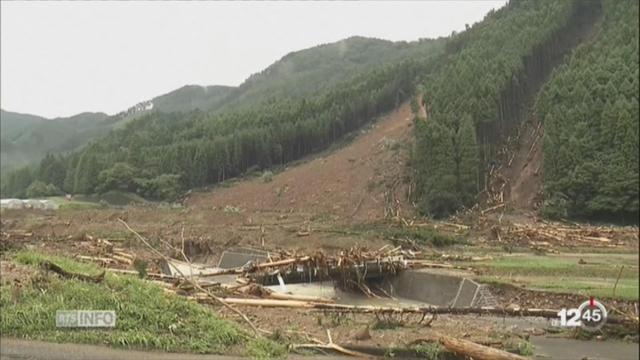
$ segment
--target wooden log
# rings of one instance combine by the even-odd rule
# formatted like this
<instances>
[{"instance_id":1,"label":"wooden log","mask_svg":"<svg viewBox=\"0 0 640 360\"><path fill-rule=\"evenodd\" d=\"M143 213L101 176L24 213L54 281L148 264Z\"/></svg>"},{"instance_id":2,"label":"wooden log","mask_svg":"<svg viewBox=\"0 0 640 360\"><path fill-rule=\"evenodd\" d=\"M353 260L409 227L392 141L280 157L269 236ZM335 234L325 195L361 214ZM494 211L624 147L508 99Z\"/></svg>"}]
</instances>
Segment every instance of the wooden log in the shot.
<instances>
[{"instance_id":1,"label":"wooden log","mask_svg":"<svg viewBox=\"0 0 640 360\"><path fill-rule=\"evenodd\" d=\"M86 260L94 262L99 262L105 264L112 264L116 263L115 259L103 257L86 256L82 255L76 255L75 258L82 260Z\"/></svg>"},{"instance_id":2,"label":"wooden log","mask_svg":"<svg viewBox=\"0 0 640 360\"><path fill-rule=\"evenodd\" d=\"M128 265L132 265L133 263L134 262L130 259L129 258L116 255L112 255L112 257L113 259L118 261L119 262L124 263Z\"/></svg>"},{"instance_id":3,"label":"wooden log","mask_svg":"<svg viewBox=\"0 0 640 360\"><path fill-rule=\"evenodd\" d=\"M309 261L311 259L310 255L297 258L292 258L271 262L260 263L252 267L249 272L267 268L274 267L284 266L296 263ZM241 268L231 268L229 269L221 269L218 271L210 273L197 275L200 277L210 277L223 275L236 274L241 274L248 271L247 269Z\"/></svg>"},{"instance_id":4,"label":"wooden log","mask_svg":"<svg viewBox=\"0 0 640 360\"><path fill-rule=\"evenodd\" d=\"M332 303L336 302L332 299L312 296L299 295L287 294L272 292L268 296L269 298L279 300L286 300L305 301L325 303Z\"/></svg>"},{"instance_id":5,"label":"wooden log","mask_svg":"<svg viewBox=\"0 0 640 360\"><path fill-rule=\"evenodd\" d=\"M473 271L474 269L470 267L459 266L448 264L442 264L434 263L423 260L407 260L406 262L409 267L414 269L425 268L433 268L454 269L470 271Z\"/></svg>"},{"instance_id":6,"label":"wooden log","mask_svg":"<svg viewBox=\"0 0 640 360\"><path fill-rule=\"evenodd\" d=\"M466 340L459 339L448 336L441 336L439 342L447 349L457 354L478 360L527 360L524 357L501 350L482 345Z\"/></svg>"},{"instance_id":7,"label":"wooden log","mask_svg":"<svg viewBox=\"0 0 640 360\"><path fill-rule=\"evenodd\" d=\"M90 275L70 272L63 269L59 266L49 261L42 261L40 264L41 268L45 269L45 270L54 272L60 275L64 278L71 279L77 279L88 282L98 283L103 281L105 275L104 271L97 275Z\"/></svg>"},{"instance_id":8,"label":"wooden log","mask_svg":"<svg viewBox=\"0 0 640 360\"><path fill-rule=\"evenodd\" d=\"M279 307L302 308L313 308L316 303L307 301L291 300L263 299L241 298L224 298L225 303L229 304L238 305L252 306L273 307ZM208 300L208 298L203 298L203 300Z\"/></svg>"},{"instance_id":9,"label":"wooden log","mask_svg":"<svg viewBox=\"0 0 640 360\"><path fill-rule=\"evenodd\" d=\"M482 216L483 215L497 209L501 208L505 206L505 202L498 204L494 206L493 206L481 211Z\"/></svg>"},{"instance_id":10,"label":"wooden log","mask_svg":"<svg viewBox=\"0 0 640 360\"><path fill-rule=\"evenodd\" d=\"M118 256L130 259L132 262L135 258L135 255L122 251L118 251L114 249L113 252L113 254Z\"/></svg>"},{"instance_id":11,"label":"wooden log","mask_svg":"<svg viewBox=\"0 0 640 360\"><path fill-rule=\"evenodd\" d=\"M114 247L113 243L107 240L102 239L98 239L97 241L98 245L104 246L107 251L108 252L112 252Z\"/></svg>"}]
</instances>

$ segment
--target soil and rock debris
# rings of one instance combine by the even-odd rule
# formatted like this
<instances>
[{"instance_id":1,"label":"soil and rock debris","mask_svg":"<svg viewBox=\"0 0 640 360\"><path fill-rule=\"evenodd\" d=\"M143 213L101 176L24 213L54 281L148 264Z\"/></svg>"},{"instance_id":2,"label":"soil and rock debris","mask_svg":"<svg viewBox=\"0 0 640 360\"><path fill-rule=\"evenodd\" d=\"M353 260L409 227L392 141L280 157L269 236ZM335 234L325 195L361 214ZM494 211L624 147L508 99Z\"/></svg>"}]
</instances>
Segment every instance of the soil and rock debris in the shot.
<instances>
[{"instance_id":1,"label":"soil and rock debris","mask_svg":"<svg viewBox=\"0 0 640 360\"><path fill-rule=\"evenodd\" d=\"M415 356L435 341L452 350L471 351L476 344L484 351L501 350L531 355L531 338L538 336L621 338L637 341L638 300L610 300L615 312L612 316L625 324L627 331L612 326L592 335L576 332L557 334L548 319L512 316L520 311L574 307L586 299L584 295L544 292L515 285L487 284L500 311L453 314L442 308L425 313L401 311L402 306L381 306L365 312L358 304L340 308L335 300L303 295L277 293L259 284L250 274L275 277L300 266L312 266L332 279L332 284L371 300L391 298L354 269L365 262L375 261L384 272L403 271L406 266L467 271L472 276L482 274L475 265L513 251L541 254L556 254L580 252L625 253L638 251L638 228L571 224L546 222L523 212L511 212L503 201L520 203L516 185L506 197L483 209L475 208L444 221L428 221L417 216L410 200L411 184L406 169L411 143L412 115L407 102L338 149L322 153L273 175L251 177L223 184L211 190L193 191L181 206L150 205L115 208L47 211L35 210L8 210L2 212L0 245L3 287L26 282L35 270L12 261L9 254L22 248L73 257L77 260L96 263L110 271L137 275L142 267L148 279L162 285L169 296L189 296L236 322L288 339L291 343L316 345L299 348L341 353L345 355ZM214 270L240 278L225 284L210 276L201 281L163 273L163 261L170 259L216 265L223 251L233 247L255 247L267 252L267 261L229 270ZM451 239L444 249L413 235L425 233ZM534 161L537 153L534 130L529 137ZM222 303L231 298L239 300L232 305ZM523 207L531 205L531 198L525 198ZM61 276L80 276L62 272Z\"/></svg>"}]
</instances>

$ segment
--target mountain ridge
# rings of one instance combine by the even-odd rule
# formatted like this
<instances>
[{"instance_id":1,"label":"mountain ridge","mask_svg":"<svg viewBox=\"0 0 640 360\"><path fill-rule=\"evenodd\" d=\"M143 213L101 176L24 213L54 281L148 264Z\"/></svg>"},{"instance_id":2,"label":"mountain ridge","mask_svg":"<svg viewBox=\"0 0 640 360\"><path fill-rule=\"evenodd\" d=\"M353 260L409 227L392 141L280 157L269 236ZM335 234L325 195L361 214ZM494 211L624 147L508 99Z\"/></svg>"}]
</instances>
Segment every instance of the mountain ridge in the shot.
<instances>
[{"instance_id":1,"label":"mountain ridge","mask_svg":"<svg viewBox=\"0 0 640 360\"><path fill-rule=\"evenodd\" d=\"M438 40L427 39L409 43L355 36L335 42L317 45L309 48L289 52L266 68L249 76L238 86L212 85L187 85L136 104L114 115L97 112L85 112L67 117L48 118L27 113L23 114L3 110L0 120L2 124L1 149L2 173L40 160L48 153L61 153L76 150L92 141L108 134L111 130L124 127L128 123L145 115L159 112L168 113L176 112L187 113L193 110L221 113L266 103L278 98L303 98L328 88L339 82L366 72L385 63L396 62L405 57L428 53L438 46ZM50 131L58 137L58 141L51 139L44 141L40 135ZM29 119L25 123L15 119ZM51 129L58 124L60 129ZM89 119L93 122L84 121L80 119Z\"/></svg>"}]
</instances>

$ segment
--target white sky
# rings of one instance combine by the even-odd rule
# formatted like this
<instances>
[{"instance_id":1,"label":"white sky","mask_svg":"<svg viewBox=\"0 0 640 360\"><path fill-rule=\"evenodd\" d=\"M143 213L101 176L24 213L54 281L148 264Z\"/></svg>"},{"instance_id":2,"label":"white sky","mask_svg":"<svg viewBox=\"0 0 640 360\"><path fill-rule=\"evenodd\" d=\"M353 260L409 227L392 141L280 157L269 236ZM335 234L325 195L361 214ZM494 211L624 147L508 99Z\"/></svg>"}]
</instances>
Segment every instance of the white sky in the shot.
<instances>
[{"instance_id":1,"label":"white sky","mask_svg":"<svg viewBox=\"0 0 640 360\"><path fill-rule=\"evenodd\" d=\"M35 114L48 117L68 116L84 111L101 111L113 114L137 103L188 84L211 85L238 85L251 74L260 71L289 52L357 35L393 40L412 40L450 35L453 30L462 31L465 25L480 21L489 10L503 6L507 0L467 1L381 2L233 2L1 2L0 105L5 110Z\"/></svg>"}]
</instances>

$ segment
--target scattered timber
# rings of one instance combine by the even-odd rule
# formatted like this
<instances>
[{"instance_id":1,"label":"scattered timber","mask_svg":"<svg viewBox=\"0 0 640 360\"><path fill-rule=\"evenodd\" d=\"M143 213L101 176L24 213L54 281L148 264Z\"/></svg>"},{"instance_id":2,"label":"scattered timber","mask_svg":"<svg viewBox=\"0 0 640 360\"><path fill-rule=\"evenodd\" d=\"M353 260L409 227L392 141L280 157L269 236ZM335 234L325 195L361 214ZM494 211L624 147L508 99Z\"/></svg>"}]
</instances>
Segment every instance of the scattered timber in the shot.
<instances>
[{"instance_id":1,"label":"scattered timber","mask_svg":"<svg viewBox=\"0 0 640 360\"><path fill-rule=\"evenodd\" d=\"M457 354L466 356L466 357L478 360L527 360L524 357L501 350L482 345L466 340L455 338L448 336L441 336L439 342L447 349Z\"/></svg>"}]
</instances>

